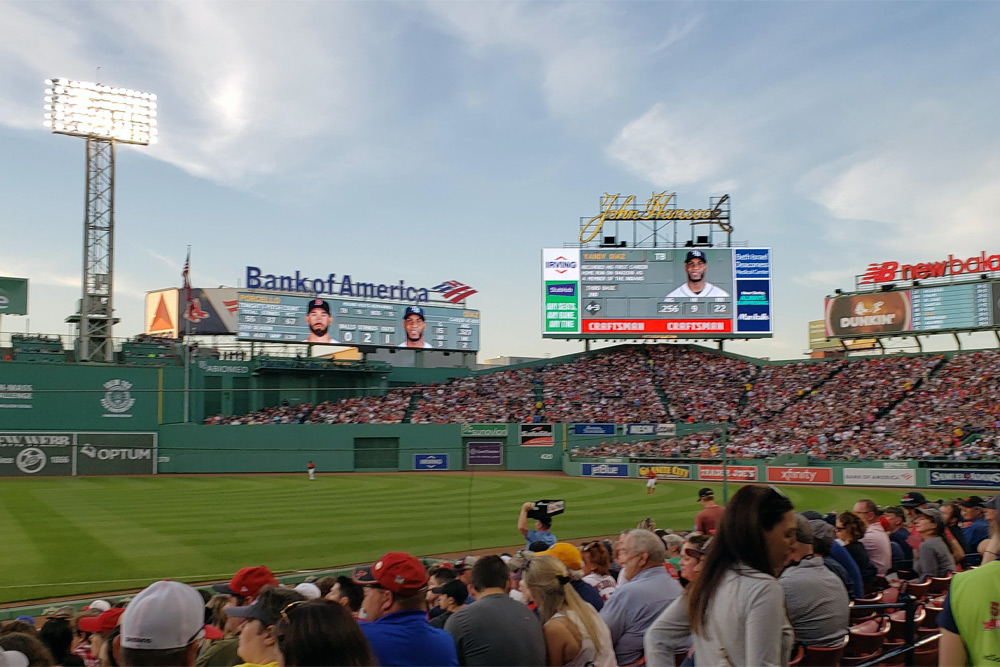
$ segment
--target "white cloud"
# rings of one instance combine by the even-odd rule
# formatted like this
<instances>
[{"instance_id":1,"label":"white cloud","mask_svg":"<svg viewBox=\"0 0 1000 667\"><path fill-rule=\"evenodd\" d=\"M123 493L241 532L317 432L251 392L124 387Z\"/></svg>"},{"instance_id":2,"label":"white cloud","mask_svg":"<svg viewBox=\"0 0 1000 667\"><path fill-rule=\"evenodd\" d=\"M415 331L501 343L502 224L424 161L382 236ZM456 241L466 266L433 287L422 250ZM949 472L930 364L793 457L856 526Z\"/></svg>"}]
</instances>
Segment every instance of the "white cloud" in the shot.
<instances>
[{"instance_id":1,"label":"white cloud","mask_svg":"<svg viewBox=\"0 0 1000 667\"><path fill-rule=\"evenodd\" d=\"M608 155L626 169L654 184L674 186L699 182L708 179L723 179L727 175L724 168L736 145L735 139L712 131L712 123L678 112L672 112L666 104L658 103L643 115L627 124L608 148ZM734 184L733 180L726 180L727 184Z\"/></svg>"}]
</instances>

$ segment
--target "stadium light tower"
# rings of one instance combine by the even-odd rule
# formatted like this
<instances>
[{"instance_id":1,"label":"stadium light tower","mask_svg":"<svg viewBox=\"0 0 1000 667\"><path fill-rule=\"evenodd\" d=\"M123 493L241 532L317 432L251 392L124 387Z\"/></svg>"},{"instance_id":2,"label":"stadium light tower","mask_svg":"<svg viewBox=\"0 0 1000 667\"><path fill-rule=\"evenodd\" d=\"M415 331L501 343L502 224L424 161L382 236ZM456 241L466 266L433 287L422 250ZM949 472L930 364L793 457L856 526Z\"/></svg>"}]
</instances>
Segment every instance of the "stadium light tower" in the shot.
<instances>
[{"instance_id":1,"label":"stadium light tower","mask_svg":"<svg viewBox=\"0 0 1000 667\"><path fill-rule=\"evenodd\" d=\"M115 143L146 145L157 142L156 95L135 90L60 78L45 80L45 125L54 133L86 138L86 186L84 232L84 255L82 296L79 315L79 359L83 361L112 362L114 349L111 330L115 321L113 310L114 193L115 175Z\"/></svg>"}]
</instances>

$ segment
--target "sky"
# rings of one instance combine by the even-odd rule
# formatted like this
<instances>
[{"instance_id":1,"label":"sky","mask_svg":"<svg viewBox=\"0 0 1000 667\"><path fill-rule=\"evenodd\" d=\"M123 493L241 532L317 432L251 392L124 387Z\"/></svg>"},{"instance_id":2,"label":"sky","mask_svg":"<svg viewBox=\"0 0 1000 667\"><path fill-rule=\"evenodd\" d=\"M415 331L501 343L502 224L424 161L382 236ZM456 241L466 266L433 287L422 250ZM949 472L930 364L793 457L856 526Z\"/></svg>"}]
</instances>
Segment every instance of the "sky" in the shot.
<instances>
[{"instance_id":1,"label":"sky","mask_svg":"<svg viewBox=\"0 0 1000 667\"><path fill-rule=\"evenodd\" d=\"M807 321L822 318L824 296L850 287L871 261L917 262L1000 251L1000 180L998 3L686 2L13 2L0 0L0 275L30 279L30 315L3 317L0 330L65 334L81 294L85 141L51 133L42 125L44 78L65 77L157 93L160 142L150 147L122 147L117 158L115 268L116 337L142 332L145 292L179 285L188 245L194 287L242 286L248 264L272 273L349 274L356 279L426 286L456 279L479 290L467 303L482 312L480 361L497 356L552 356L580 351L582 344L541 338L540 250L575 241L581 218L596 215L603 192L633 194L642 202L654 192L675 192L680 208L705 208L710 197L730 194L735 240L773 249L774 338L726 344L728 350L778 359L802 358L807 348ZM980 334L962 345L996 344ZM930 344L955 348L950 336Z\"/></svg>"}]
</instances>

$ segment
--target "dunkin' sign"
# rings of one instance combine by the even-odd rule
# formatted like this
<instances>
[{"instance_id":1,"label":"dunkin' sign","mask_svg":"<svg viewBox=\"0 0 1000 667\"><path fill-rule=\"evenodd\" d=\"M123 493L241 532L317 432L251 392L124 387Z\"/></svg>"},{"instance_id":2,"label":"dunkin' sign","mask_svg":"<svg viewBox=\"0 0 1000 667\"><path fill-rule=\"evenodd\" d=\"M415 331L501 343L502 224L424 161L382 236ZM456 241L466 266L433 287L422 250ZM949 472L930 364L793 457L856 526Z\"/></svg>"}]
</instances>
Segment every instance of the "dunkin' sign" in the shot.
<instances>
[{"instance_id":1,"label":"dunkin' sign","mask_svg":"<svg viewBox=\"0 0 1000 667\"><path fill-rule=\"evenodd\" d=\"M756 466L727 466L726 471L726 477L727 481L757 481L758 477L758 471ZM723 466L719 465L699 465L698 470L699 480L710 481L719 481L723 480Z\"/></svg>"},{"instance_id":2,"label":"dunkin' sign","mask_svg":"<svg viewBox=\"0 0 1000 667\"><path fill-rule=\"evenodd\" d=\"M778 483L801 484L833 484L832 469L828 468L793 467L766 467L767 482Z\"/></svg>"}]
</instances>

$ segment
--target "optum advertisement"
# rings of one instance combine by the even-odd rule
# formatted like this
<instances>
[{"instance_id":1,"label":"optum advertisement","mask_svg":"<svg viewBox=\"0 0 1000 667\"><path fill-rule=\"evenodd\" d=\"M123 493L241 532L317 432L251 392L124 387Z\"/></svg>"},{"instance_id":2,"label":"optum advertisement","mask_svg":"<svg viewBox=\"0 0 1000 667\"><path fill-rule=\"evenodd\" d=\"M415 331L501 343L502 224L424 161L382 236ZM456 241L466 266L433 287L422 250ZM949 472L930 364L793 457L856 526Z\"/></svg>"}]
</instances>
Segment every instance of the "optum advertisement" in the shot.
<instances>
[{"instance_id":1,"label":"optum advertisement","mask_svg":"<svg viewBox=\"0 0 1000 667\"><path fill-rule=\"evenodd\" d=\"M157 450L156 433L55 433L33 432L0 432L0 476L60 476L143 475L156 474Z\"/></svg>"}]
</instances>

